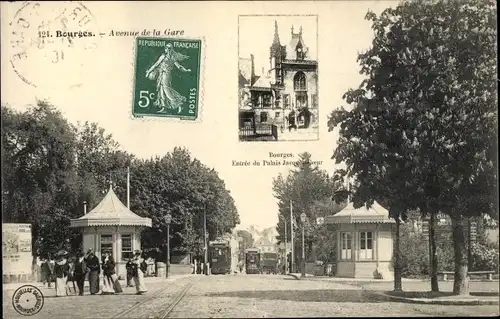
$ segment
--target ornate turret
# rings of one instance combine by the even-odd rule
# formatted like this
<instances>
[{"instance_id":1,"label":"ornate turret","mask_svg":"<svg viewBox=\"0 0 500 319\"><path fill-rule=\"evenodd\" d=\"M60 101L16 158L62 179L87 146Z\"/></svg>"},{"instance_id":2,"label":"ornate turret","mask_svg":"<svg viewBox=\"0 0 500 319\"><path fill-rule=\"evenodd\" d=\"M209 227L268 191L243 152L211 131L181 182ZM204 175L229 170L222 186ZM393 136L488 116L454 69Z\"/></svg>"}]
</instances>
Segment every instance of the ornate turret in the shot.
<instances>
[{"instance_id":1,"label":"ornate turret","mask_svg":"<svg viewBox=\"0 0 500 319\"><path fill-rule=\"evenodd\" d=\"M303 30L301 25L298 33L294 33L294 30L292 26L292 30L291 35L292 35L291 40L288 46L287 50L290 55L289 59L298 60L303 60L308 58L308 48L305 44L302 36Z\"/></svg>"},{"instance_id":2,"label":"ornate turret","mask_svg":"<svg viewBox=\"0 0 500 319\"><path fill-rule=\"evenodd\" d=\"M276 57L275 58L280 56L281 47L278 30L278 26L277 21L275 21L275 25L274 32L273 42L270 48L270 58Z\"/></svg>"},{"instance_id":3,"label":"ornate turret","mask_svg":"<svg viewBox=\"0 0 500 319\"><path fill-rule=\"evenodd\" d=\"M273 84L278 84L278 85L282 83L282 68L281 63L286 57L286 46L282 46L280 42L277 21L275 21L274 30L274 35L273 42L270 48L270 71L274 73L274 79Z\"/></svg>"}]
</instances>

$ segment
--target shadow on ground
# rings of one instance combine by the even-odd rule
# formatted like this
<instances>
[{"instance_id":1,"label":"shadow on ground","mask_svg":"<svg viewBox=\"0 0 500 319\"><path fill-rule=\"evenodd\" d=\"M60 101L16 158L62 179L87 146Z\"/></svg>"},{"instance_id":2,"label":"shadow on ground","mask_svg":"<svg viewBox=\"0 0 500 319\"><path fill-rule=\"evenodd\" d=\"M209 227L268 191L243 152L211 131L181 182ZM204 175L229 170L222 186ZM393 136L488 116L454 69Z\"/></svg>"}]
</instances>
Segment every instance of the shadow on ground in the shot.
<instances>
[{"instance_id":1,"label":"shadow on ground","mask_svg":"<svg viewBox=\"0 0 500 319\"><path fill-rule=\"evenodd\" d=\"M210 297L225 297L248 298L275 300L302 301L305 302L342 302L346 303L350 302L354 303L367 302L377 303L382 302L395 302L392 298L368 291L352 290L273 290L255 291L236 291L220 293L211 293L204 295Z\"/></svg>"}]
</instances>

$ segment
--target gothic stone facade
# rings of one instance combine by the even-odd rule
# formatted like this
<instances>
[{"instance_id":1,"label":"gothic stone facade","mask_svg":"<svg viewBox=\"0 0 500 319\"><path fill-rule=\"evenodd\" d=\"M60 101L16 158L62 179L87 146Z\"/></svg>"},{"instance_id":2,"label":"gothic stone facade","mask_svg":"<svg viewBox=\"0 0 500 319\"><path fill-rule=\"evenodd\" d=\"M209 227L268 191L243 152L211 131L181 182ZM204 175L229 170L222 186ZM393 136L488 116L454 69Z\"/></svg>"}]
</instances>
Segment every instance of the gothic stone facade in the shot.
<instances>
[{"instance_id":1,"label":"gothic stone facade","mask_svg":"<svg viewBox=\"0 0 500 319\"><path fill-rule=\"evenodd\" d=\"M318 94L317 85L318 81L317 66L317 61L310 59L309 51L302 36L302 27L296 34L292 26L291 39L288 45L282 45L279 38L277 21L275 23L275 29L273 42L270 48L270 70L266 75L256 76L254 72L253 57L246 63L240 58L240 78L244 72L249 75L246 84L240 79L240 106L251 107L254 115L254 123L276 124L282 126L287 125L292 115L301 129L316 125L318 116ZM246 71L241 68L247 64ZM249 112L241 110L240 112Z\"/></svg>"}]
</instances>

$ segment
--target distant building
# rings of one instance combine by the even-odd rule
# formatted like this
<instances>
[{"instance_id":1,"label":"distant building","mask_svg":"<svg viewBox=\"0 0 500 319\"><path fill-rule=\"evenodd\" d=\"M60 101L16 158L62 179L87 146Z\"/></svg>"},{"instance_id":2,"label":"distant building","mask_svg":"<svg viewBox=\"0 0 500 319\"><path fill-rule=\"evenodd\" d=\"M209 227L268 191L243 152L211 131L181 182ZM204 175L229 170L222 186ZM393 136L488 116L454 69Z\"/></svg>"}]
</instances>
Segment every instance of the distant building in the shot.
<instances>
[{"instance_id":1,"label":"distant building","mask_svg":"<svg viewBox=\"0 0 500 319\"><path fill-rule=\"evenodd\" d=\"M306 128L316 125L318 116L318 94L317 85L318 81L317 66L317 61L310 58L308 48L302 35L302 26L296 34L292 26L290 42L286 45L281 45L278 32L278 25L275 21L274 40L270 47L270 68L268 72L262 71L262 75L256 75L255 70L254 55L249 58L240 58L239 62L240 114L240 128L262 124L274 124L283 128L288 125L290 118L293 118L299 129Z\"/></svg>"},{"instance_id":2,"label":"distant building","mask_svg":"<svg viewBox=\"0 0 500 319\"><path fill-rule=\"evenodd\" d=\"M275 253L277 252L277 247L276 243L271 242L268 238L264 237L262 237L255 241L254 246L255 247L260 249L261 253L266 253L270 252Z\"/></svg>"}]
</instances>

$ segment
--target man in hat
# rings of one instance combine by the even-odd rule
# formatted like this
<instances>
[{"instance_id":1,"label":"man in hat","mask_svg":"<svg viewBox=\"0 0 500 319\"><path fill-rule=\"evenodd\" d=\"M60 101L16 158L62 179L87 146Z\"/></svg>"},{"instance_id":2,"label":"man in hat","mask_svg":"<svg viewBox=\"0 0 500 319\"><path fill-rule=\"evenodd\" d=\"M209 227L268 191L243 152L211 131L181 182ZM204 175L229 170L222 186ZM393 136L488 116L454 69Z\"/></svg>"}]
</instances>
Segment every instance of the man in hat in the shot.
<instances>
[{"instance_id":1,"label":"man in hat","mask_svg":"<svg viewBox=\"0 0 500 319\"><path fill-rule=\"evenodd\" d=\"M89 285L90 295L94 295L98 293L100 289L99 282L100 269L100 265L98 257L95 255L92 249L88 249L85 259L85 263L89 272Z\"/></svg>"},{"instance_id":2,"label":"man in hat","mask_svg":"<svg viewBox=\"0 0 500 319\"><path fill-rule=\"evenodd\" d=\"M85 255L82 250L77 253L76 259L74 263L74 269L73 278L76 282L78 289L80 297L84 294L84 285L85 277L87 272L87 268L84 258L85 260Z\"/></svg>"},{"instance_id":3,"label":"man in hat","mask_svg":"<svg viewBox=\"0 0 500 319\"><path fill-rule=\"evenodd\" d=\"M144 260L141 256L141 251L137 250L136 250L134 254L133 262L134 266L134 273L133 271L135 286L136 286L137 294L142 294L148 291L145 285L144 280L144 275L145 271L141 266Z\"/></svg>"}]
</instances>

